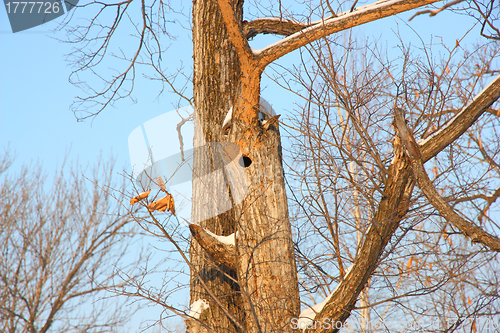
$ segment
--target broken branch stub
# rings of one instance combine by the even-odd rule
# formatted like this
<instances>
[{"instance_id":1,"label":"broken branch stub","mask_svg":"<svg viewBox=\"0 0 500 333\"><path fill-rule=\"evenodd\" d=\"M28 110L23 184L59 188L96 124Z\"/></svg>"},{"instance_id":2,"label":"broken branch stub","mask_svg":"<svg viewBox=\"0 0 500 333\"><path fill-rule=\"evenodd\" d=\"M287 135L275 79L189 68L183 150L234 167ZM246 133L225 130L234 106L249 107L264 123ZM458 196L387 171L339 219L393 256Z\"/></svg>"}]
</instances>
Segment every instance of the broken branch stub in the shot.
<instances>
[{"instance_id":1,"label":"broken branch stub","mask_svg":"<svg viewBox=\"0 0 500 333\"><path fill-rule=\"evenodd\" d=\"M236 271L236 253L235 246L230 244L226 244L220 241L215 237L211 235L207 232L201 227L194 224L189 225L191 233L196 240L209 256L213 258L217 263L222 264L231 269Z\"/></svg>"}]
</instances>

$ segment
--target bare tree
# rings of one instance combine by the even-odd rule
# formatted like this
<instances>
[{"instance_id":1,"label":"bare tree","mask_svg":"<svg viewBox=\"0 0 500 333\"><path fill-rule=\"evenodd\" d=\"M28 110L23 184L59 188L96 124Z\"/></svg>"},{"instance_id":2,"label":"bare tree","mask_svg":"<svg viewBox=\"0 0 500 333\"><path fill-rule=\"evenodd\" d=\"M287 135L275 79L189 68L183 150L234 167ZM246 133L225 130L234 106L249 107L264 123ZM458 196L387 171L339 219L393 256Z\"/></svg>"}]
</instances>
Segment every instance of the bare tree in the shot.
<instances>
[{"instance_id":1,"label":"bare tree","mask_svg":"<svg viewBox=\"0 0 500 333\"><path fill-rule=\"evenodd\" d=\"M131 271L140 261L140 248L136 240L136 222L127 214L121 214L122 209L106 190L117 186L112 180L114 162L100 163L91 171L81 170L77 165L70 167L63 165L50 182L40 166L23 167L17 175L9 167L11 160L7 152L1 164L0 192L3 199L0 205L0 246L1 250L0 269L0 329L4 332L56 332L79 331L106 332L115 331L127 324L135 306L125 306L126 299L112 298L106 289L114 287L121 281L116 275L121 271ZM137 255L130 255L133 247Z\"/></svg>"},{"instance_id":2,"label":"bare tree","mask_svg":"<svg viewBox=\"0 0 500 333\"><path fill-rule=\"evenodd\" d=\"M497 148L492 141L486 149L479 137L495 134L484 117L498 119L495 101L500 97L500 77L490 78L497 70L498 43L466 50L458 39L448 58L435 60L428 49L418 58L402 43L402 57L385 62L384 53L362 46L337 48L334 38L349 28L435 3L440 7L429 12L434 15L459 5L460 1L416 0L379 1L362 6L358 1L310 4L308 15L289 13L282 3L253 4L254 20L244 20L242 0L194 1L192 15L193 75L184 74L193 85L192 98L184 95L186 84L178 86L162 67L168 18L176 9L162 2L141 2L136 27L138 45L130 56L118 56L125 69L104 82L104 88L79 101L84 118L101 112L108 104L131 93L137 66L148 63L155 75L196 109L194 147L206 144L207 148L194 151L192 220L201 224L189 226L192 236L187 256L186 238L172 214L168 197L149 199L146 194L134 193L151 215L147 220L138 220L143 229L171 242L190 271L190 303L197 308L189 313L164 301L161 293L134 281L139 295L162 305L168 310L187 318L188 332L278 332L295 330L301 307L300 291L323 290L326 299L306 311L302 323L314 323L309 330L337 332L353 313L369 320L370 312L394 303L412 310L388 308L385 313L439 317L439 302L427 313L411 297L449 293L443 307L466 295L463 278L466 268L476 267L476 295L492 292L485 307L478 297L475 314L494 314L492 300L499 294L494 278L479 284L483 266L498 248L498 226L491 219L484 225L485 217L498 196L498 178L488 181L484 172L464 180L457 171L471 166L455 159L472 153L461 144L465 132L475 141L490 174L496 168ZM274 61L305 46L314 65L295 77L297 84L279 83L293 92L301 84L306 107L290 122L268 114L260 117L260 86L263 73ZM94 3L100 10L91 25L72 29L77 42L83 42L75 76L87 69L93 71L103 62L120 23L133 1L105 5ZM210 187L199 178L220 168L220 143L234 143L240 152L235 153L249 186L243 201L227 212L206 217L207 207L221 198L212 194L223 192L235 203L238 193L226 181L229 176L222 174ZM283 163L280 128L292 131L299 144L293 162L285 159L300 185L290 192L296 205L291 224ZM286 37L260 50L250 48L249 38L269 33ZM464 243L443 257L443 238L451 245L456 233L462 233L477 244L475 248ZM115 21L92 34L103 10L116 8ZM372 303L367 287L390 290ZM482 207L481 227L472 222L475 205ZM435 177L430 181L423 164L436 162ZM466 304L455 308L460 317L471 316ZM411 274L418 283L416 288L402 281ZM98 48L90 51L84 47L97 40ZM468 207L463 216L456 213L461 204ZM450 193L437 185L449 182ZM234 238L234 243L222 241L220 236ZM365 311L356 312L358 298ZM452 64L451 59L462 55L463 59ZM446 164L439 164L443 155L447 154ZM359 60L349 63L345 60L358 56ZM363 58L357 49L372 56ZM170 210L166 218L158 214ZM435 275L447 271L443 279ZM330 323L329 328L315 323ZM487 32L495 38L494 28ZM473 132L478 125L481 135Z\"/></svg>"},{"instance_id":3,"label":"bare tree","mask_svg":"<svg viewBox=\"0 0 500 333\"><path fill-rule=\"evenodd\" d=\"M289 167L289 176L296 219L299 271L304 291L308 291L321 300L331 294L330 285L342 285L343 271L359 258L364 238L373 230L380 192L386 185L387 167L394 159L393 151L384 149L393 138L391 110L396 99L410 111L407 115L412 135L425 138L425 131L435 132L460 110L475 93L479 94L491 77L484 69L498 66L495 60L498 49L495 43L486 44L472 53L458 46L448 50L443 46L446 55L438 58L430 54L439 46L434 43L432 51L424 44L419 47L423 54L409 56L410 49L402 42L400 62L389 61L376 45L369 45L347 35L346 41L339 37L329 39L307 48L308 61L294 71L276 73L276 78L282 86L293 81L303 87L293 91L301 92L306 104L288 127L293 142ZM491 272L498 270L495 255L468 244L454 227L444 223L420 191L416 189L405 218L395 230L393 240L386 247L360 298L353 318L347 322L354 330L377 331L445 331L461 326L470 328L475 319L478 325L491 323L497 314L498 280ZM491 214L489 202L497 199L498 174L484 158L477 155L481 150L465 137L454 142L449 151L433 161L428 170L445 201L473 220L480 218L485 207ZM488 113L467 131L494 141L498 120L495 109L489 109ZM488 140L488 156L498 156L498 145ZM497 226L491 220L484 227L496 234ZM339 52L343 49L358 52ZM421 188L431 188L428 183Z\"/></svg>"}]
</instances>

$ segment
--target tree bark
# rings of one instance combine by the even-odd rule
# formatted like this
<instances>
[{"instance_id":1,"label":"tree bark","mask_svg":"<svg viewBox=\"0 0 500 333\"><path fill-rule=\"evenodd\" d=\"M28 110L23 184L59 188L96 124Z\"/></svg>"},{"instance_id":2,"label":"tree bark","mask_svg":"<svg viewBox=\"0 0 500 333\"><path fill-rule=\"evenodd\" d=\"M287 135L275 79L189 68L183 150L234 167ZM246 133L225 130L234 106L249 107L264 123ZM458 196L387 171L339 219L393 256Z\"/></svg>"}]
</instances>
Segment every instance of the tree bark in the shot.
<instances>
[{"instance_id":1,"label":"tree bark","mask_svg":"<svg viewBox=\"0 0 500 333\"><path fill-rule=\"evenodd\" d=\"M238 58L228 38L227 32L217 2L196 0L193 4L193 51L194 65L193 84L195 115L195 128L194 147L199 147L194 150L192 220L199 223L202 227L218 235L230 235L235 231L236 225L233 210L228 211L216 216L207 215L207 206L218 206L210 199L218 199L212 194L224 190L225 184L223 177L218 171L220 164L214 143L223 142L222 129L223 120L227 112L241 94L241 72ZM236 282L236 272L225 266L214 262L193 238L190 249L190 261L208 286L227 310L241 323L245 320L238 284ZM196 274L192 270L190 282L190 304L200 299L206 299L210 306L200 318L212 331L202 326L194 320L186 320L187 332L241 332L237 325L231 321L225 313L209 296L204 288L199 282ZM233 9L237 17L242 18L242 3L235 1ZM211 184L206 184L202 175L209 175L213 177ZM219 188L206 188L213 185Z\"/></svg>"},{"instance_id":2,"label":"tree bark","mask_svg":"<svg viewBox=\"0 0 500 333\"><path fill-rule=\"evenodd\" d=\"M230 38L216 1L195 1L193 8L194 78L194 97L196 110L194 147L202 147L206 141L208 149L195 149L193 179L193 202L192 219L206 229L218 235L229 235L237 230L236 239L236 273L224 265L214 263L196 241L192 239L190 251L191 261L209 286L232 315L244 326L245 332L277 332L290 331L289 324L291 318L297 317L300 309L297 276L282 164L281 146L277 118L264 127L258 120L261 69L255 67L249 58L238 56ZM221 164L216 153L215 143L228 141L239 145L245 166L248 191L243 201L230 210L215 217L206 217L207 205L212 202L216 205L219 197L213 193L229 192L229 197L235 201L223 173L214 175L209 187L200 175L214 174ZM202 322L217 332L236 332L241 331L215 303L210 301L206 292L192 272L191 277L191 304L199 299L207 299L211 307L201 316ZM233 26L231 34L241 34L242 14L242 3L228 3ZM228 137L222 134L223 121L231 106L234 110ZM206 332L210 331L194 320L188 320L188 332ZM247 45L234 45L241 49Z\"/></svg>"}]
</instances>

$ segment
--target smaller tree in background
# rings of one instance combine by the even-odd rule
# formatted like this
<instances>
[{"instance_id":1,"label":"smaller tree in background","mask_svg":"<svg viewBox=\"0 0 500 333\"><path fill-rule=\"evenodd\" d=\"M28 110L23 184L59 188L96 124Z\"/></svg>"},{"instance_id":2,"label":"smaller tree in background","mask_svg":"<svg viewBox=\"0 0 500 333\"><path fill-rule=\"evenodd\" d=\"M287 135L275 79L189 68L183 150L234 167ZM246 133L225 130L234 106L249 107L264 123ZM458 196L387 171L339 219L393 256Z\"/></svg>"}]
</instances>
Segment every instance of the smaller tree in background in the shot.
<instances>
[{"instance_id":1,"label":"smaller tree in background","mask_svg":"<svg viewBox=\"0 0 500 333\"><path fill-rule=\"evenodd\" d=\"M100 163L91 171L91 179L86 179L82 170L75 166L67 167L63 165L49 183L40 165L25 167L16 175L9 167L12 163L11 155L7 153L0 160L0 194L2 198L0 207L0 332L21 332L76 331L109 332L125 324L133 308L123 306L126 299L106 299L106 289L119 287L116 282L118 272L133 270L141 260L139 255L134 260L128 255L135 242L135 221L127 214L122 215L119 203L109 194L108 189L116 186L112 181L114 162Z\"/></svg>"}]
</instances>

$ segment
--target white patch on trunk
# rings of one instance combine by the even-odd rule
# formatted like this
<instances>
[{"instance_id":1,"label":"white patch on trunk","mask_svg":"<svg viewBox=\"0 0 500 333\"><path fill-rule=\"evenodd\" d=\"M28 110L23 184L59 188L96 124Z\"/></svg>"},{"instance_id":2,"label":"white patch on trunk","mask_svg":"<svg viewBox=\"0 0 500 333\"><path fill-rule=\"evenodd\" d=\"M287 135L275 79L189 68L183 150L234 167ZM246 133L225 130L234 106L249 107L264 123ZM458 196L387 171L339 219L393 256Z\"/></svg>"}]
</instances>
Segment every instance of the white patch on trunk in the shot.
<instances>
[{"instance_id":1,"label":"white patch on trunk","mask_svg":"<svg viewBox=\"0 0 500 333\"><path fill-rule=\"evenodd\" d=\"M198 300L191 304L190 309L189 316L199 319L202 312L207 309L209 308L209 303L204 299L198 299Z\"/></svg>"},{"instance_id":2,"label":"white patch on trunk","mask_svg":"<svg viewBox=\"0 0 500 333\"><path fill-rule=\"evenodd\" d=\"M226 116L223 123L223 127L227 125L231 122L232 117L232 113L233 107L231 107Z\"/></svg>"}]
</instances>

